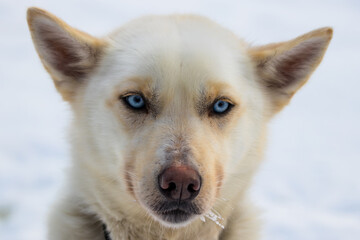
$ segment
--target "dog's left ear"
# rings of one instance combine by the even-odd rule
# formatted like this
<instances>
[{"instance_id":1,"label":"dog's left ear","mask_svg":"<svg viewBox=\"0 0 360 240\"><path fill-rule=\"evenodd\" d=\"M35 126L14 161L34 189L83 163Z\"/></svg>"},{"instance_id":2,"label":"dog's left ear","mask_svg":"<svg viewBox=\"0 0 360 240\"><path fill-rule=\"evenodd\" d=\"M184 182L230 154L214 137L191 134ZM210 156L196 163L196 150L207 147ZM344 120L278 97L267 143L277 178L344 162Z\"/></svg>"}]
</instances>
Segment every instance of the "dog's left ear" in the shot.
<instances>
[{"instance_id":1,"label":"dog's left ear","mask_svg":"<svg viewBox=\"0 0 360 240\"><path fill-rule=\"evenodd\" d=\"M275 113L279 111L286 105L297 90L304 85L321 61L332 37L333 32L331 28L321 28L308 33L297 38L286 42L276 43L258 47L253 47L249 49L249 53L252 60L255 65L257 74L260 81L265 86L266 90L270 96L272 103L272 113Z\"/></svg>"},{"instance_id":2,"label":"dog's left ear","mask_svg":"<svg viewBox=\"0 0 360 240\"><path fill-rule=\"evenodd\" d=\"M27 18L30 30L35 47L41 59L44 66L51 76L57 89L61 94L64 100L71 101L75 95L78 89L83 83L88 76L94 69L103 51L105 44L102 40L91 36L70 26L60 19L48 12L41 9L32 7L27 10Z\"/></svg>"}]
</instances>

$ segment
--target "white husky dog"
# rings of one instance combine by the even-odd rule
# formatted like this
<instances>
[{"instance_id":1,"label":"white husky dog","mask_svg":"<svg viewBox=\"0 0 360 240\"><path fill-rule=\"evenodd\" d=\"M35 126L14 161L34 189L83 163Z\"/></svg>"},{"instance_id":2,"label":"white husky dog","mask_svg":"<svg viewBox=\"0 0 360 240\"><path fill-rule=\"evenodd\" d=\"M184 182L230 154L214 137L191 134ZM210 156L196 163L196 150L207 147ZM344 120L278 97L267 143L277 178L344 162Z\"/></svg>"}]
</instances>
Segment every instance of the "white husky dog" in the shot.
<instances>
[{"instance_id":1,"label":"white husky dog","mask_svg":"<svg viewBox=\"0 0 360 240\"><path fill-rule=\"evenodd\" d=\"M67 184L52 212L49 223L49 239L111 239L116 240L141 239L196 239L249 240L258 239L259 232L256 212L247 200L247 190L262 158L268 121L289 102L294 93L305 83L322 59L332 36L332 28L321 28L289 41L256 47L250 46L226 29L203 17L188 15L154 16L141 18L125 25L104 38L96 38L71 27L55 16L39 8L29 8L27 17L34 44L44 66L51 76L57 89L65 100L70 103L74 116L71 132L72 165L69 172Z\"/></svg>"}]
</instances>

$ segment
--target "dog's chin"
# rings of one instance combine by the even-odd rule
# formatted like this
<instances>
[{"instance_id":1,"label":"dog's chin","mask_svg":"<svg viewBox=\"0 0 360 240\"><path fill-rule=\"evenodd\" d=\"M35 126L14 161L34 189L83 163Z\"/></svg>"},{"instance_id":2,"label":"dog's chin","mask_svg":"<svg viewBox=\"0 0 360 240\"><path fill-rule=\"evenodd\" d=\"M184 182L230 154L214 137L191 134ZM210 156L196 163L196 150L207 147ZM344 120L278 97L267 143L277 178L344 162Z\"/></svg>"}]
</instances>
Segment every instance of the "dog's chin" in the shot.
<instances>
[{"instance_id":1,"label":"dog's chin","mask_svg":"<svg viewBox=\"0 0 360 240\"><path fill-rule=\"evenodd\" d=\"M157 213L153 214L156 219L163 225L166 227L173 228L180 228L185 226L189 224L196 216L196 214L185 212L179 209L175 209L177 210L172 210L167 212L161 213Z\"/></svg>"},{"instance_id":2,"label":"dog's chin","mask_svg":"<svg viewBox=\"0 0 360 240\"><path fill-rule=\"evenodd\" d=\"M175 228L179 228L183 227L187 225L198 216L202 214L202 212L199 207L195 204L190 202L183 202L179 204L178 202L163 202L152 207L150 211L152 216L159 222L166 227Z\"/></svg>"}]
</instances>

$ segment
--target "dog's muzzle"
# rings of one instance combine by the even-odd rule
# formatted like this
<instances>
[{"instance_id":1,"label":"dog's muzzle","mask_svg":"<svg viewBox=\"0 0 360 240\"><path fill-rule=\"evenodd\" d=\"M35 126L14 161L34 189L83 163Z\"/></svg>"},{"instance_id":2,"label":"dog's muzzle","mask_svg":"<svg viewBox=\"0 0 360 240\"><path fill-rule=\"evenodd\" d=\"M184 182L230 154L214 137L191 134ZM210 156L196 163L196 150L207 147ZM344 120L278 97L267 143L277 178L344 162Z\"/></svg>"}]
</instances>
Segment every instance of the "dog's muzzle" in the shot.
<instances>
[{"instance_id":1,"label":"dog's muzzle","mask_svg":"<svg viewBox=\"0 0 360 240\"><path fill-rule=\"evenodd\" d=\"M180 223L189 220L191 216L201 214L199 209L193 200L197 197L201 189L201 178L198 172L191 167L181 165L183 166L172 166L164 170L158 177L158 184L159 190L166 200L156 204L152 209L165 221L171 223Z\"/></svg>"}]
</instances>

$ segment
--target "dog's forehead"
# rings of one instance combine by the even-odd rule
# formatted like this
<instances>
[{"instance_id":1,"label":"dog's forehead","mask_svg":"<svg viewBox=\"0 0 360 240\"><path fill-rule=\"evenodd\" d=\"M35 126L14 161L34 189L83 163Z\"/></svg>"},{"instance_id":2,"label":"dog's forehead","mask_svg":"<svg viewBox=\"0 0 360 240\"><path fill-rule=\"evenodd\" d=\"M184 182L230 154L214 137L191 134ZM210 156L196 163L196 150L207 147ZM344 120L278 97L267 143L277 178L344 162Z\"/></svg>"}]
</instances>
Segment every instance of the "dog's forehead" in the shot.
<instances>
[{"instance_id":1,"label":"dog's forehead","mask_svg":"<svg viewBox=\"0 0 360 240\"><path fill-rule=\"evenodd\" d=\"M168 16L146 17L131 22L112 34L109 38L112 46L112 62L119 69L118 71L122 77L117 79L126 79L136 76L143 76L153 80L153 85L160 85L163 87L177 87L184 85L193 88L206 85L205 83L209 81L218 81L227 83L231 85L237 85L239 76L243 75L241 63L248 63L247 57L245 53L246 45L232 33L213 22L205 18L196 16L182 15L176 15L174 16Z\"/></svg>"}]
</instances>

